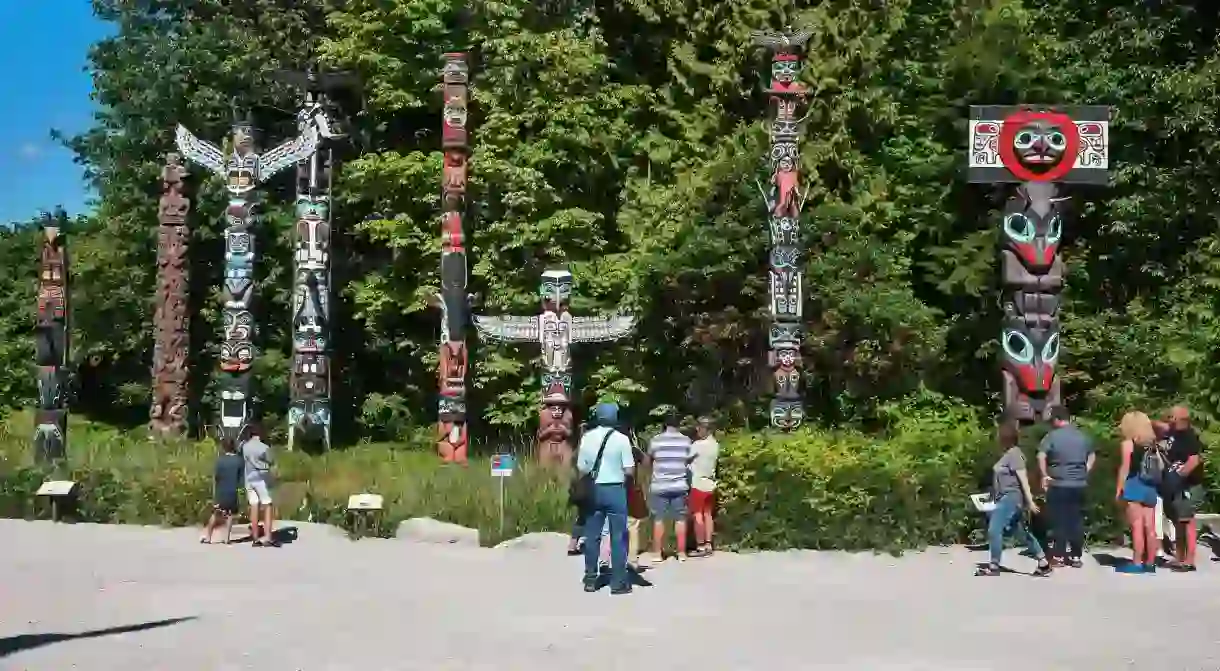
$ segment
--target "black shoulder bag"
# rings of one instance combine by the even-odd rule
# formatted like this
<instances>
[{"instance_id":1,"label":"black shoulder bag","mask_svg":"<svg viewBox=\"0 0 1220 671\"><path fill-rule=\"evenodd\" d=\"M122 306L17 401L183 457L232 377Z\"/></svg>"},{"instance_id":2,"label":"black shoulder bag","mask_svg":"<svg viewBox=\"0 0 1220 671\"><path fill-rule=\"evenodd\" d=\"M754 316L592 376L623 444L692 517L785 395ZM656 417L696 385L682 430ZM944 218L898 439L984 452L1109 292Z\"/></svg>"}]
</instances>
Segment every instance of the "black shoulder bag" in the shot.
<instances>
[{"instance_id":1,"label":"black shoulder bag","mask_svg":"<svg viewBox=\"0 0 1220 671\"><path fill-rule=\"evenodd\" d=\"M577 508L584 509L592 504L594 487L604 452L609 439L615 431L611 428L606 434L601 444L590 472L586 474L580 474L571 482L569 490L569 503Z\"/></svg>"}]
</instances>

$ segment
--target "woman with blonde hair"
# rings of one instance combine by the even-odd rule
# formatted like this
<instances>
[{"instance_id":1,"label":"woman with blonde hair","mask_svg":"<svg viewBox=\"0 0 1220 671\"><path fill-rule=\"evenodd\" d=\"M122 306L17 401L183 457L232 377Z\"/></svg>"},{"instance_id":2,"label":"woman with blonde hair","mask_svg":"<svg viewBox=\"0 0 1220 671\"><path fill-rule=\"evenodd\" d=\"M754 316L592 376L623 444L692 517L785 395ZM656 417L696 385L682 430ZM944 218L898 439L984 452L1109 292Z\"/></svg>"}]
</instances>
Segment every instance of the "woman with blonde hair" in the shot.
<instances>
[{"instance_id":1,"label":"woman with blonde hair","mask_svg":"<svg viewBox=\"0 0 1220 671\"><path fill-rule=\"evenodd\" d=\"M1154 429L1149 417L1144 412L1132 411L1123 416L1119 424L1119 431L1122 437L1120 448L1121 456L1117 479L1115 500L1124 507L1126 518L1131 532L1133 548L1133 562L1117 567L1119 572L1135 574L1155 572L1157 548L1155 512L1157 501L1157 488L1160 476L1156 458L1159 454Z\"/></svg>"}]
</instances>

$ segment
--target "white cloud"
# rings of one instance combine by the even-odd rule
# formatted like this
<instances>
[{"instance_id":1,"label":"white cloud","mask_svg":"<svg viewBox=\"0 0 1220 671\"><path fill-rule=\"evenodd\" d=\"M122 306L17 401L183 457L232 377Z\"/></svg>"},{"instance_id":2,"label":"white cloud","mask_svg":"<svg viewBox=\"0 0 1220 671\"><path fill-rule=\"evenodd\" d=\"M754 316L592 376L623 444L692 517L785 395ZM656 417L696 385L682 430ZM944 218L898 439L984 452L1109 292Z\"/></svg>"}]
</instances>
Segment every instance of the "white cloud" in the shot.
<instances>
[{"instance_id":1,"label":"white cloud","mask_svg":"<svg viewBox=\"0 0 1220 671\"><path fill-rule=\"evenodd\" d=\"M19 152L21 157L27 159L35 159L42 155L42 148L35 143L31 142L27 142L20 145Z\"/></svg>"}]
</instances>

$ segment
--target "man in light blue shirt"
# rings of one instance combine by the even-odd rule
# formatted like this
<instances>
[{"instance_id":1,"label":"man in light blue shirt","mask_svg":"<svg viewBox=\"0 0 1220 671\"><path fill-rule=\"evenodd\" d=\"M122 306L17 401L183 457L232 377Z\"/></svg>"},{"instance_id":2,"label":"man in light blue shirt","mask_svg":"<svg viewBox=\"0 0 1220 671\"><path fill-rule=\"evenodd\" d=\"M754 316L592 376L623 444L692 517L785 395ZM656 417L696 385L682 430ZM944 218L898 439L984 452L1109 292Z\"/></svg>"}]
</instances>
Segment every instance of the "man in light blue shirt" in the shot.
<instances>
[{"instance_id":1,"label":"man in light blue shirt","mask_svg":"<svg viewBox=\"0 0 1220 671\"><path fill-rule=\"evenodd\" d=\"M602 529L608 520L611 546L611 594L626 594L632 590L627 571L627 480L633 473L635 461L630 442L626 435L617 430L618 406L613 403L602 403L595 408L596 427L585 432L578 447L577 468L580 474L593 474L595 483L591 504L587 512L584 549L585 568L583 581L585 592L597 591L598 569Z\"/></svg>"}]
</instances>

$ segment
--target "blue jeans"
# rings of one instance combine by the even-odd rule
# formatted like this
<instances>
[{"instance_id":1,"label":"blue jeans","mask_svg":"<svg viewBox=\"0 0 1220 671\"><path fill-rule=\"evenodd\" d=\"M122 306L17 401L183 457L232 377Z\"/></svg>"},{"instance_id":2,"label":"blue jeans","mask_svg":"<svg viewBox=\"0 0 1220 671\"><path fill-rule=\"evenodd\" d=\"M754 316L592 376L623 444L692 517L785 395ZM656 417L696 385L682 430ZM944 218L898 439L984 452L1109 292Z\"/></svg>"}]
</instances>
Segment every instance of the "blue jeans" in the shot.
<instances>
[{"instance_id":1,"label":"blue jeans","mask_svg":"<svg viewBox=\"0 0 1220 671\"><path fill-rule=\"evenodd\" d=\"M1044 551L1037 539L1027 531L1022 513L1022 493L1009 493L1001 497L990 517L988 527L988 536L991 564L1000 565L1004 545L1005 532L1011 527L1014 539L1020 544L1025 543L1039 561L1045 557Z\"/></svg>"},{"instance_id":2,"label":"blue jeans","mask_svg":"<svg viewBox=\"0 0 1220 671\"><path fill-rule=\"evenodd\" d=\"M585 580L597 580L602 530L608 518L609 523L611 550L611 588L620 588L629 586L627 567L628 534L627 527L627 491L625 485L621 484L598 484L594 486L593 501L586 518L584 555L585 563Z\"/></svg>"}]
</instances>

